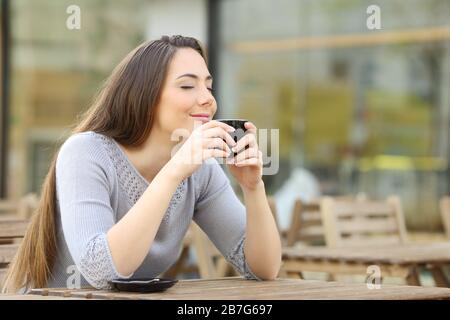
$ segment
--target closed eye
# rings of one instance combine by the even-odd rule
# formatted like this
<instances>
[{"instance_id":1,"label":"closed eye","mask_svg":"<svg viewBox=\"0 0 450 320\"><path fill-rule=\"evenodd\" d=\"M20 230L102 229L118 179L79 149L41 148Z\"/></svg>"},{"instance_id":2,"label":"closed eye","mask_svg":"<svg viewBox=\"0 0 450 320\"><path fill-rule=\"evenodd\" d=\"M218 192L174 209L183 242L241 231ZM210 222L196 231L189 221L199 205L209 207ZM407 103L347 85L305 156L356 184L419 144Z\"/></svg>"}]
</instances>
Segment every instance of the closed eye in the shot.
<instances>
[{"instance_id":1,"label":"closed eye","mask_svg":"<svg viewBox=\"0 0 450 320\"><path fill-rule=\"evenodd\" d=\"M194 88L195 87L189 86L181 86L181 88L186 90ZM215 90L212 88L207 88L209 91L213 93Z\"/></svg>"}]
</instances>

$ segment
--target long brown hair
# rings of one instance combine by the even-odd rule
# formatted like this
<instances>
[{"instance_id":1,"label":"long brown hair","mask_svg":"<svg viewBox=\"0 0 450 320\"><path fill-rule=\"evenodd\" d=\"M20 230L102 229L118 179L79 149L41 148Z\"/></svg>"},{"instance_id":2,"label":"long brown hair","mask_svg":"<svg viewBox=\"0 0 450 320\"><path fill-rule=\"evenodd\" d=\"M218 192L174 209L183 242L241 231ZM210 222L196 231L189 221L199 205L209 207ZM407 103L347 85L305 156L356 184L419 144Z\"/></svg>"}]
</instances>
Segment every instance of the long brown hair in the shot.
<instances>
[{"instance_id":1,"label":"long brown hair","mask_svg":"<svg viewBox=\"0 0 450 320\"><path fill-rule=\"evenodd\" d=\"M191 48L195 50L207 61L205 50L199 41L191 37L175 36L163 36L161 39L143 43L127 55L117 66L102 87L91 106L83 115L81 121L72 129L72 134L88 131L93 131L112 138L124 145L139 146L148 138L154 119L155 107L158 103L170 61L178 48ZM56 186L55 169L58 152L56 152L50 166L49 171L42 186L40 201L17 253L10 265L6 278L3 292L14 292L22 288L45 287L49 279L57 253L57 244L55 219L56 205Z\"/></svg>"}]
</instances>

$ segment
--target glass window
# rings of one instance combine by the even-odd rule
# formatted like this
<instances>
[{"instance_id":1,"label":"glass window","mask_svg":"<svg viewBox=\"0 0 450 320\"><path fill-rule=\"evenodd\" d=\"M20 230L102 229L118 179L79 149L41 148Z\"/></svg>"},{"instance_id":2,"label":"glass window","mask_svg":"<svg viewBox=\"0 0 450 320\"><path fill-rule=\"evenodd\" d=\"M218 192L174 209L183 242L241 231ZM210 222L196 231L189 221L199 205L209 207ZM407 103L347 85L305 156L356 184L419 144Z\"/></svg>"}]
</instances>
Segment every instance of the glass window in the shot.
<instances>
[{"instance_id":1,"label":"glass window","mask_svg":"<svg viewBox=\"0 0 450 320\"><path fill-rule=\"evenodd\" d=\"M6 148L7 136L5 135L7 123L6 118L6 107L4 91L4 86L6 85L5 68L5 59L6 43L4 33L6 32L5 27L5 23L4 18L6 2L2 1L0 4L0 198L5 197L6 195L6 182Z\"/></svg>"},{"instance_id":2,"label":"glass window","mask_svg":"<svg viewBox=\"0 0 450 320\"><path fill-rule=\"evenodd\" d=\"M125 1L121 0L15 0L10 2L11 40L11 56L9 138L7 180L8 197L17 198L28 192L40 192L40 188L54 152L70 133L70 129L80 114L89 107L95 94L106 78L121 59L134 48L145 40L158 38L164 35L185 34L197 38L206 44L206 13L207 8L205 0L195 0L187 2L183 0L158 1L138 0ZM77 14L79 9L80 26L77 30Z\"/></svg>"},{"instance_id":3,"label":"glass window","mask_svg":"<svg viewBox=\"0 0 450 320\"><path fill-rule=\"evenodd\" d=\"M391 194L399 194L403 201L408 228L434 230L441 226L437 199L448 191L449 119L450 52L449 48L450 28L448 21L450 2L445 0L381 0L376 2L381 10L381 30L369 30L366 23L369 16L365 11L374 1L330 0L284 0L275 2L250 0L246 1L221 1L218 12L220 24L218 67L220 90L218 98L224 116L250 118L261 128L280 128L280 171L278 175L263 177L271 193L280 190L295 168L307 168L320 180L322 192L328 194L348 194L363 192L374 198L383 198Z\"/></svg>"},{"instance_id":4,"label":"glass window","mask_svg":"<svg viewBox=\"0 0 450 320\"><path fill-rule=\"evenodd\" d=\"M12 41L10 121L9 128L10 135L8 188L10 197L18 197L27 192L39 192L53 153L70 132L70 126L75 123L77 116L88 107L95 93L117 63L134 47L145 40L147 24L143 13L146 2L142 0L124 1L84 0L77 1L63 0L15 0L11 2L11 35ZM70 29L66 24L67 20L77 11L65 11L75 3L80 10L80 29Z\"/></svg>"},{"instance_id":5,"label":"glass window","mask_svg":"<svg viewBox=\"0 0 450 320\"><path fill-rule=\"evenodd\" d=\"M119 61L130 51L145 40L158 38L162 35L184 34L195 37L206 44L206 0L195 0L187 2L183 0L158 1L138 0L125 1L121 0L15 0L10 2L11 38L11 65L9 137L8 160L8 197L17 198L28 192L40 192L40 187L54 152L70 133L70 128L77 120L78 116L89 107L94 95ZM80 28L76 29L76 15L79 8Z\"/></svg>"}]
</instances>

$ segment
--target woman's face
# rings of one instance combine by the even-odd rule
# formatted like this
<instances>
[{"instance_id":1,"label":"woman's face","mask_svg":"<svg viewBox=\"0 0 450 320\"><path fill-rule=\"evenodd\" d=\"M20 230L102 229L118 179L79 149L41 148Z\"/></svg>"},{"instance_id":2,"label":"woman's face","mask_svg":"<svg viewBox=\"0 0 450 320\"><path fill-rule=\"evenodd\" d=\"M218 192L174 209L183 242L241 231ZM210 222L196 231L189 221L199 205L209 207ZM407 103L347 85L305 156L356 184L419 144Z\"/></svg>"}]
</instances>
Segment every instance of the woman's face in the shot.
<instances>
[{"instance_id":1,"label":"woman's face","mask_svg":"<svg viewBox=\"0 0 450 320\"><path fill-rule=\"evenodd\" d=\"M211 92L212 88L212 79L205 62L201 55L193 49L189 48L179 48L170 63L165 81L163 87L160 101L156 108L155 129L171 135L177 129L186 129L191 132L193 128L211 120L217 109L216 101Z\"/></svg>"}]
</instances>

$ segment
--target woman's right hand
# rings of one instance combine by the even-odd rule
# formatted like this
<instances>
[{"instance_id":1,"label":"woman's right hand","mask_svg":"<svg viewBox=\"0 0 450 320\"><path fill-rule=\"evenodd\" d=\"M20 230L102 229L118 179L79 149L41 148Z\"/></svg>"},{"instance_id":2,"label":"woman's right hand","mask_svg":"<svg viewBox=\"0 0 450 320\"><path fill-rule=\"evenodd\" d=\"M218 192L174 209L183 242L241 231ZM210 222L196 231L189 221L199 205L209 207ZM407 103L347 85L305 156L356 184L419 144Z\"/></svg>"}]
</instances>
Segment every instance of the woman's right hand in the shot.
<instances>
[{"instance_id":1,"label":"woman's right hand","mask_svg":"<svg viewBox=\"0 0 450 320\"><path fill-rule=\"evenodd\" d=\"M226 124L215 120L212 120L194 129L191 134L179 149L173 156L169 162L172 173L176 174L179 179L182 180L192 175L204 162L210 158L225 158L229 156L231 151L229 146L233 147L236 143L228 133L236 130L234 128Z\"/></svg>"}]
</instances>

